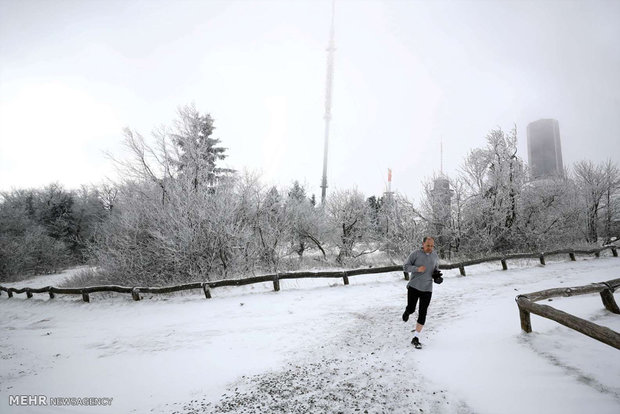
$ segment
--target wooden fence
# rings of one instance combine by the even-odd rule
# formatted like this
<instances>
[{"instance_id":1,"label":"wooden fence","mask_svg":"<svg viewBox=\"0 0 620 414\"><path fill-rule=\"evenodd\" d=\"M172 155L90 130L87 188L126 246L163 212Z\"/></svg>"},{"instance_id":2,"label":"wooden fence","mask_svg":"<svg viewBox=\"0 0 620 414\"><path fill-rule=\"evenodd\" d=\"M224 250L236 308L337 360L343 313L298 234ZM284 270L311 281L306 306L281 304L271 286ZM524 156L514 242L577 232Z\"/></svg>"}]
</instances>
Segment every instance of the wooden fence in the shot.
<instances>
[{"instance_id":1,"label":"wooden fence","mask_svg":"<svg viewBox=\"0 0 620 414\"><path fill-rule=\"evenodd\" d=\"M345 285L349 285L349 277L366 274L372 274L402 271L403 265L392 265L388 266L363 268L338 271L316 271L286 272L241 279L232 279L210 282L198 282L166 287L132 287L113 285L95 286L80 288L60 288L49 286L38 288L8 288L0 285L0 292L7 292L9 299L15 294L26 293L27 298L32 298L34 293L47 293L52 300L58 294L81 295L84 302L90 302L90 293L103 292L113 292L131 294L133 299L137 301L141 299L141 294L145 293L160 294L197 289L201 289L207 299L211 298L211 289L227 286L239 286L258 283L272 282L275 291L280 291L280 280L312 278L342 278ZM541 264L545 266L545 256L564 254L568 254L571 260L575 261L575 254L593 254L598 258L603 250L610 249L614 257L618 256L616 246L607 246L602 248L586 250L576 250L568 249L539 253L525 253L504 255L448 264L440 264L439 269L459 269L461 275L466 276L465 267L487 262L500 261L503 270L508 270L507 260L527 258L538 258ZM409 279L408 273L403 271L405 280Z\"/></svg>"},{"instance_id":2,"label":"wooden fence","mask_svg":"<svg viewBox=\"0 0 620 414\"><path fill-rule=\"evenodd\" d=\"M597 257L599 257L601 252L608 249L611 250L614 257L618 257L617 246L604 246L606 247L584 250L564 249L538 253L523 253L511 254L499 256L495 256L467 261L451 264L440 265L440 269L452 269L459 268L460 274L466 277L465 266L469 266L494 261L500 261L503 270L507 270L507 260L513 259L534 258L534 259L538 258L541 264L545 266L545 257L556 255L568 254L572 261L576 260L575 254L584 254L588 255L593 254Z\"/></svg>"},{"instance_id":3,"label":"wooden fence","mask_svg":"<svg viewBox=\"0 0 620 414\"><path fill-rule=\"evenodd\" d=\"M614 299L613 293L620 285L620 279L615 279L604 282L595 283L588 285L575 287L550 289L517 296L516 300L519 310L522 331L528 333L532 332L530 317L531 313L550 319L618 349L620 349L620 333L586 320L556 309L547 305L541 305L534 302L550 298L563 296L567 297L595 293L600 293L603 304L606 309L616 314L620 314L620 310Z\"/></svg>"}]
</instances>

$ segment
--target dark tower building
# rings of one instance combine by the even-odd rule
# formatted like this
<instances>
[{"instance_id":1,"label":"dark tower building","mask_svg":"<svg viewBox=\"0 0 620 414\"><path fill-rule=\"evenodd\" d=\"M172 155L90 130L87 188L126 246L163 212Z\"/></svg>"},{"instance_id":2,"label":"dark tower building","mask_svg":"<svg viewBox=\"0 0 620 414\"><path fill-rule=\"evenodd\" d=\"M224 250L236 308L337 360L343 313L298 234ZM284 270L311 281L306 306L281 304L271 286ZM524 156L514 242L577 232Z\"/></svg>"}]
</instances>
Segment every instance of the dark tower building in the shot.
<instances>
[{"instance_id":1,"label":"dark tower building","mask_svg":"<svg viewBox=\"0 0 620 414\"><path fill-rule=\"evenodd\" d=\"M434 230L436 237L438 252L441 258L446 258L446 253L449 249L450 239L449 232L451 217L451 199L454 193L450 186L449 181L444 175L437 177L434 181L434 185L431 191L431 205L433 214Z\"/></svg>"},{"instance_id":2,"label":"dark tower building","mask_svg":"<svg viewBox=\"0 0 620 414\"><path fill-rule=\"evenodd\" d=\"M527 125L527 135L528 161L530 169L531 179L536 180L555 176L558 177L563 175L563 169L561 145L560 140L559 125L558 121L553 119L540 119Z\"/></svg>"}]
</instances>

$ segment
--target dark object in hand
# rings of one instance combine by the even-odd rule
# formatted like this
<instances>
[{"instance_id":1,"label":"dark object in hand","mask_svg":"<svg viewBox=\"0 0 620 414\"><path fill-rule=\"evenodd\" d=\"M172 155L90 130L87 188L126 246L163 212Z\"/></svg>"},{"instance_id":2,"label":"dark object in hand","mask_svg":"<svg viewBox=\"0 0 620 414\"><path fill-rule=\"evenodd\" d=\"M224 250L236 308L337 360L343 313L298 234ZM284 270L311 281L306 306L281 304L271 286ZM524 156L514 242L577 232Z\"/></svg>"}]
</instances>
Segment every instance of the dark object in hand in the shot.
<instances>
[{"instance_id":1,"label":"dark object in hand","mask_svg":"<svg viewBox=\"0 0 620 414\"><path fill-rule=\"evenodd\" d=\"M440 284L443 282L442 273L440 270L436 269L435 268L432 275L434 283L439 284Z\"/></svg>"}]
</instances>

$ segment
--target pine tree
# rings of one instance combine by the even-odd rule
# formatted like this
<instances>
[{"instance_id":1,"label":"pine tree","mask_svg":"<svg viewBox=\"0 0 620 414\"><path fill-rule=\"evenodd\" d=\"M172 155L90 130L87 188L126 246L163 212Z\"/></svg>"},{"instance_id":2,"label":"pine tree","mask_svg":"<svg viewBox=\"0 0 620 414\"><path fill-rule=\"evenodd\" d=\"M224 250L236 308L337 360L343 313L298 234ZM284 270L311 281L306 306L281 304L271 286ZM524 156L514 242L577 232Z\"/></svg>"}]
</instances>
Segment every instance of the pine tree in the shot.
<instances>
[{"instance_id":1,"label":"pine tree","mask_svg":"<svg viewBox=\"0 0 620 414\"><path fill-rule=\"evenodd\" d=\"M218 184L220 178L227 173L235 172L234 170L217 167L217 162L223 160L228 156L225 154L226 148L219 146L220 140L212 137L214 129L213 119L209 114L203 115L199 113L193 105L188 105L179 109L179 118L176 123L176 131L170 135L173 143L178 147L178 158L175 163L179 177L187 179L192 188L197 191L200 186L211 188Z\"/></svg>"}]
</instances>

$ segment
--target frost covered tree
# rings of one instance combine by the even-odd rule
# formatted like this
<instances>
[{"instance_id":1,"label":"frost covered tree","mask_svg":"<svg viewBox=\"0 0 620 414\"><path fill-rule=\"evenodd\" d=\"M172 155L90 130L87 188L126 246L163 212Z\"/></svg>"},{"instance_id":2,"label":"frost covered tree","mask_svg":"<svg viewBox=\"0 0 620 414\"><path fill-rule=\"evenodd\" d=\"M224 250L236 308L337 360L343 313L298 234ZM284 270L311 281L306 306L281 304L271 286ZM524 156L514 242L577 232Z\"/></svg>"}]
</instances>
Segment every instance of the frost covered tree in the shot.
<instances>
[{"instance_id":1,"label":"frost covered tree","mask_svg":"<svg viewBox=\"0 0 620 414\"><path fill-rule=\"evenodd\" d=\"M36 274L47 273L58 269L69 262L69 250L65 243L49 235L44 224L37 220L35 201L37 195L35 191L29 190L16 190L9 193L1 193L0 212L0 280L7 280L9 276L21 274Z\"/></svg>"},{"instance_id":2,"label":"frost covered tree","mask_svg":"<svg viewBox=\"0 0 620 414\"><path fill-rule=\"evenodd\" d=\"M246 216L236 182L226 186L219 186L210 191L199 192L179 186L169 186L165 204L160 203L160 188L153 182L126 182L120 189L115 205L105 226L99 231L97 240L92 247L102 271L117 283L127 283L153 285L163 285L188 281L215 280L235 274L239 271L251 269L256 251L249 241L253 233L250 220ZM246 261L249 253L251 260Z\"/></svg>"},{"instance_id":3,"label":"frost covered tree","mask_svg":"<svg viewBox=\"0 0 620 414\"><path fill-rule=\"evenodd\" d=\"M184 280L198 280L225 276L238 270L247 245L242 239L251 237L248 220L239 219L239 210L243 208L237 195L237 182L231 170L220 168L218 163L225 158L225 150L213 136L213 119L208 115L202 115L191 105L179 109L178 118L172 128L161 127L153 133L154 145L136 132L125 129L125 143L130 151L130 157L116 162L122 169L125 182L119 185L118 191L109 207L112 211L110 222L93 246L102 268L115 277L129 278L137 282L158 284Z\"/></svg>"},{"instance_id":4,"label":"frost covered tree","mask_svg":"<svg viewBox=\"0 0 620 414\"><path fill-rule=\"evenodd\" d=\"M291 222L287 213L287 204L282 198L276 187L272 187L260 194L259 202L255 211L256 216L255 223L255 227L256 235L258 240L260 256L263 262L268 266L269 270L277 271L282 254L286 254L283 250L285 246L281 245L290 233Z\"/></svg>"},{"instance_id":5,"label":"frost covered tree","mask_svg":"<svg viewBox=\"0 0 620 414\"><path fill-rule=\"evenodd\" d=\"M336 261L343 264L345 258L354 257L354 248L357 242L364 241L369 234L371 228L369 207L362 193L356 190L340 190L335 192L328 201L326 211L333 233L332 239L335 245L340 249ZM358 254L368 253L364 251Z\"/></svg>"},{"instance_id":6,"label":"frost covered tree","mask_svg":"<svg viewBox=\"0 0 620 414\"><path fill-rule=\"evenodd\" d=\"M172 143L176 146L175 151L176 158L172 161L180 177L188 181L192 188L197 191L200 185L213 187L222 175L233 172L229 169L218 167L218 161L224 160L227 156L225 152L226 148L219 146L220 140L212 137L214 129L213 120L209 114L200 114L193 105L188 105L179 109L174 131L170 133Z\"/></svg>"},{"instance_id":7,"label":"frost covered tree","mask_svg":"<svg viewBox=\"0 0 620 414\"><path fill-rule=\"evenodd\" d=\"M300 185L298 181L295 181L289 191L287 201L287 212L289 216L290 230L290 243L292 249L301 259L306 251L315 247L321 252L323 259L326 259L326 252L323 244L327 232L324 217L321 209L317 209L311 198L307 197L305 189Z\"/></svg>"},{"instance_id":8,"label":"frost covered tree","mask_svg":"<svg viewBox=\"0 0 620 414\"><path fill-rule=\"evenodd\" d=\"M436 236L436 242L443 257L450 257L452 253L469 256L498 251L509 251L523 248L524 245L519 237L520 207L522 192L527 181L526 166L517 153L517 132L515 127L507 133L498 127L487 134L485 147L470 150L459 170L458 176L453 178L435 176L425 183L425 195L422 200L419 215L425 226L425 231Z\"/></svg>"},{"instance_id":9,"label":"frost covered tree","mask_svg":"<svg viewBox=\"0 0 620 414\"><path fill-rule=\"evenodd\" d=\"M381 204L381 208L379 212L379 221L384 222L386 231L382 233L383 240L382 245L382 250L386 251L393 261L399 263L405 259L411 252L419 247L423 236L427 234L427 227L422 216L413 203L400 193L395 192L391 197Z\"/></svg>"},{"instance_id":10,"label":"frost covered tree","mask_svg":"<svg viewBox=\"0 0 620 414\"><path fill-rule=\"evenodd\" d=\"M612 234L612 222L617 204L617 200L616 196L620 191L620 172L617 166L609 160L599 165L587 160L583 160L576 163L574 167L574 173L576 182L584 204L586 235L586 240L590 243L596 243L599 238L599 229L602 227L606 240L610 240ZM604 210L604 220L601 222L600 213Z\"/></svg>"},{"instance_id":11,"label":"frost covered tree","mask_svg":"<svg viewBox=\"0 0 620 414\"><path fill-rule=\"evenodd\" d=\"M124 144L128 148L130 157L122 160L111 157L114 162L118 165L127 179L155 183L161 190L161 203L165 203L168 191L171 186L184 186L198 192L199 187L210 188L234 174L235 170L219 167L218 162L226 158L226 148L219 146L220 140L211 137L214 130L213 120L209 114L200 114L193 105L187 105L178 109L178 117L175 121L173 128L160 127L153 132L154 144L149 143L141 134L128 128L124 129Z\"/></svg>"},{"instance_id":12,"label":"frost covered tree","mask_svg":"<svg viewBox=\"0 0 620 414\"><path fill-rule=\"evenodd\" d=\"M585 204L586 241L590 243L596 243L598 240L598 234L599 214L601 207L601 202L605 193L606 187L606 179L603 165L597 165L590 161L583 160L576 163L574 167L574 172L577 184Z\"/></svg>"},{"instance_id":13,"label":"frost covered tree","mask_svg":"<svg viewBox=\"0 0 620 414\"><path fill-rule=\"evenodd\" d=\"M615 163L610 160L607 160L604 165L605 183L605 192L603 198L603 207L605 212L604 221L604 226L605 244L610 243L614 239L620 238L620 229L616 226L614 229L614 220L618 220L618 215L620 212L620 171Z\"/></svg>"},{"instance_id":14,"label":"frost covered tree","mask_svg":"<svg viewBox=\"0 0 620 414\"><path fill-rule=\"evenodd\" d=\"M118 196L119 189L117 185L113 183L104 183L98 188L98 192L100 200L103 205L104 209L111 212L114 208L115 203Z\"/></svg>"},{"instance_id":15,"label":"frost covered tree","mask_svg":"<svg viewBox=\"0 0 620 414\"><path fill-rule=\"evenodd\" d=\"M576 185L564 175L564 177L555 177L543 180L537 180L526 184L520 198L516 238L524 250L540 250L565 247L573 243L577 243L582 239L582 235L579 231L575 231L575 223L579 222L581 204L579 200L579 194Z\"/></svg>"},{"instance_id":16,"label":"frost covered tree","mask_svg":"<svg viewBox=\"0 0 620 414\"><path fill-rule=\"evenodd\" d=\"M77 190L72 192L73 196L72 214L74 223L72 227L75 230L71 237L71 242L70 247L73 253L81 262L85 262L88 258L87 245L93 242L100 227L107 219L109 212L106 208L98 188L83 185Z\"/></svg>"},{"instance_id":17,"label":"frost covered tree","mask_svg":"<svg viewBox=\"0 0 620 414\"><path fill-rule=\"evenodd\" d=\"M107 218L106 210L100 201L97 189L84 186L77 191L64 189L60 184L52 184L41 189L19 190L2 193L0 197L0 275L29 274L46 273L59 270L64 266L84 263L88 260L87 243L92 240L100 225Z\"/></svg>"},{"instance_id":18,"label":"frost covered tree","mask_svg":"<svg viewBox=\"0 0 620 414\"><path fill-rule=\"evenodd\" d=\"M515 248L515 225L518 219L518 206L520 194L526 179L524 164L517 154L517 132L515 127L508 134L498 128L490 132L486 137L487 143L485 148L473 150L468 156L462 168L464 185L468 188L470 195L464 202L463 207L462 233L465 237L460 241L466 245L466 250L477 251L507 251Z\"/></svg>"},{"instance_id":19,"label":"frost covered tree","mask_svg":"<svg viewBox=\"0 0 620 414\"><path fill-rule=\"evenodd\" d=\"M427 223L429 232L444 238L449 241L449 251L468 256L496 252L543 250L561 247L577 243L584 239L589 243L596 243L600 234L605 234L605 241L610 241L619 230L613 226L620 190L620 179L617 167L611 162L596 164L589 161L581 161L575 165L572 180L566 172L562 177L558 177L529 181L525 164L517 154L517 137L516 128L507 133L496 128L487 135L485 147L472 149L465 159L458 176L450 181L450 189L454 192L451 202L450 220L442 220L441 233L436 225L435 213L438 209L433 204L432 181L426 183L426 196L421 205L421 218Z\"/></svg>"}]
</instances>

